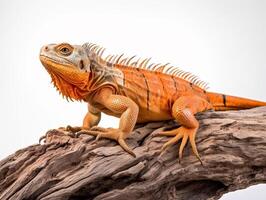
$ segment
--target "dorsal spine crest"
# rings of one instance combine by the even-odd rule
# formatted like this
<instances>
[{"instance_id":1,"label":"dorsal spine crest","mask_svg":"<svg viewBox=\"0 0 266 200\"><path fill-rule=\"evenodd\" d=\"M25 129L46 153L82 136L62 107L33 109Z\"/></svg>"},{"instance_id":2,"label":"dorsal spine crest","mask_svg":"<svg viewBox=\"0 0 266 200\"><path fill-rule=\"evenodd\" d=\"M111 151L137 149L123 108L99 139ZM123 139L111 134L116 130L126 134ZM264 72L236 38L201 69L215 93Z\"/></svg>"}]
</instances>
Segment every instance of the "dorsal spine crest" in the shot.
<instances>
[{"instance_id":1,"label":"dorsal spine crest","mask_svg":"<svg viewBox=\"0 0 266 200\"><path fill-rule=\"evenodd\" d=\"M184 71L180 69L177 67L171 66L170 63L163 64L157 63L159 64L151 63L150 64L151 58L147 58L143 59L139 58L136 58L136 55L131 57L124 57L124 54L118 55L107 55L104 59L103 55L105 51L105 48L104 48L92 43L87 43L83 45L86 48L90 55L94 55L95 59L99 64L103 64L104 66L109 67L115 68L118 65L123 67L129 67L143 69L145 70L158 72L172 76L177 77L189 82L194 85L198 86L204 90L208 90L208 84L205 82L201 80L196 76L189 72Z\"/></svg>"}]
</instances>

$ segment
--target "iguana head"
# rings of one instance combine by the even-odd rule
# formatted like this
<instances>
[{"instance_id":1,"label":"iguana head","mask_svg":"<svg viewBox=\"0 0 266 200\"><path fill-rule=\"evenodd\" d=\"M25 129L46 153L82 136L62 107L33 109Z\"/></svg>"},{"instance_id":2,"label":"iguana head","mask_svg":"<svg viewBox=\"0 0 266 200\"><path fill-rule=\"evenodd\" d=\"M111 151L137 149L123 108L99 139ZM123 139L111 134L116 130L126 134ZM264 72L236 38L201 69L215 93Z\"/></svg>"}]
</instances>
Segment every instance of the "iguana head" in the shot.
<instances>
[{"instance_id":1,"label":"iguana head","mask_svg":"<svg viewBox=\"0 0 266 200\"><path fill-rule=\"evenodd\" d=\"M71 45L67 43L62 43L60 44L52 44L46 45L41 48L40 55L40 59L43 65L50 75L55 86L62 94L64 96L78 100L82 100L88 91L86 90L90 73L90 61L87 55L85 50L82 46L76 45Z\"/></svg>"}]
</instances>

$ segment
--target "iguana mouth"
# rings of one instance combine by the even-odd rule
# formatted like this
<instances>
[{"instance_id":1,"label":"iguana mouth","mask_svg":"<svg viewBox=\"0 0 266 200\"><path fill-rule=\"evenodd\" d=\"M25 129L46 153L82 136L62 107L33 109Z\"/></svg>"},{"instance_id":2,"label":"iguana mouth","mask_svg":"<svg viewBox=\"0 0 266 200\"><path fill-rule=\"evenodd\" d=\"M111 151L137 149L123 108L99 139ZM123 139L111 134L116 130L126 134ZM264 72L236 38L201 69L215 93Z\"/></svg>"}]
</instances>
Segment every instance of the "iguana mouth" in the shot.
<instances>
[{"instance_id":1,"label":"iguana mouth","mask_svg":"<svg viewBox=\"0 0 266 200\"><path fill-rule=\"evenodd\" d=\"M56 70L58 68L62 70L62 67L66 67L70 69L75 69L75 66L73 64L66 60L65 61L64 59L65 63L63 63L59 61L44 55L40 55L40 60L43 65L46 69L50 71L51 70L55 69Z\"/></svg>"},{"instance_id":2,"label":"iguana mouth","mask_svg":"<svg viewBox=\"0 0 266 200\"><path fill-rule=\"evenodd\" d=\"M58 61L44 55L40 55L40 60L42 64L50 75L52 79L52 82L62 95L66 97L71 99L72 98L77 100L82 98L81 94L80 96L78 90L78 88L82 89L82 88L86 87L88 79L88 73L82 72L76 69L74 65L69 63L61 63Z\"/></svg>"}]
</instances>

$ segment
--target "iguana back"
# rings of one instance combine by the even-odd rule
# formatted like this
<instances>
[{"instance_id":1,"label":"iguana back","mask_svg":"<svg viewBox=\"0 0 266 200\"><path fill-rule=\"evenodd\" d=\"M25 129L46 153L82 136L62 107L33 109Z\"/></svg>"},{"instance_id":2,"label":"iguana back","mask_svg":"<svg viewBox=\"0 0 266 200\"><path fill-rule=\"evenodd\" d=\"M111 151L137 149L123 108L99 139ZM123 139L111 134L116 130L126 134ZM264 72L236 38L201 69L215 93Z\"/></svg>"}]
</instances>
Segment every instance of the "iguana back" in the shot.
<instances>
[{"instance_id":1,"label":"iguana back","mask_svg":"<svg viewBox=\"0 0 266 200\"><path fill-rule=\"evenodd\" d=\"M187 81L174 75L166 74L159 71L154 71L141 68L119 65L121 64L115 64L115 67L123 72L124 78L123 85L119 85L120 87L119 94L126 96L130 98L139 105L141 111L139 117L138 122L165 120L172 119L171 110L172 106L176 99L182 96L195 95L199 96L207 100L207 96L203 89L198 86Z\"/></svg>"},{"instance_id":2,"label":"iguana back","mask_svg":"<svg viewBox=\"0 0 266 200\"><path fill-rule=\"evenodd\" d=\"M135 57L129 57L123 58L123 54L119 56L108 55L106 59L102 57L102 52L100 46L88 44L88 52L95 52L95 60L97 61L106 67L121 71L119 77L113 72L114 80L121 79L116 83L119 87L118 94L128 97L138 104L141 111L138 118L138 122L157 121L171 119L173 118L171 111L173 104L177 99L183 96L197 96L205 100L210 103L209 108L216 110L232 110L245 109L265 105L265 103L259 101L211 92L207 92L207 84L196 76L188 72L183 71L176 67L170 66L167 64L164 65L160 64L149 63L150 59L132 59Z\"/></svg>"}]
</instances>

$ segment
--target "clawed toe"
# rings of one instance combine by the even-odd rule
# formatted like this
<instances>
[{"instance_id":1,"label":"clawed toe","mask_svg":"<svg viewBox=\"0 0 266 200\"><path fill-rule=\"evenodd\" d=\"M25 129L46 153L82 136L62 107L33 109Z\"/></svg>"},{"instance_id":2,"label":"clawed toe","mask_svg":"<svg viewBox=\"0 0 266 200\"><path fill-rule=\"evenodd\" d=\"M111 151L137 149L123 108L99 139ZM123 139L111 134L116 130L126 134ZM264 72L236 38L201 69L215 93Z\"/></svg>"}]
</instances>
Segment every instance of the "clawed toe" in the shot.
<instances>
[{"instance_id":1,"label":"clawed toe","mask_svg":"<svg viewBox=\"0 0 266 200\"><path fill-rule=\"evenodd\" d=\"M103 132L91 130L81 130L76 133L76 137L78 137L83 134L96 136L102 133Z\"/></svg>"},{"instance_id":2,"label":"clawed toe","mask_svg":"<svg viewBox=\"0 0 266 200\"><path fill-rule=\"evenodd\" d=\"M89 130L82 130L76 133L77 137L78 137L82 134L84 134L96 136L96 138L94 142L98 141L101 138L105 138L117 141L122 148L127 152L133 156L136 157L136 156L132 150L130 149L126 143L123 138L123 132L118 129L110 128L94 127L93 127Z\"/></svg>"},{"instance_id":3,"label":"clawed toe","mask_svg":"<svg viewBox=\"0 0 266 200\"><path fill-rule=\"evenodd\" d=\"M158 133L158 135L167 136L174 136L174 137L164 144L161 149L161 154L169 147L175 144L181 139L182 139L181 144L179 150L179 162L181 162L183 151L185 146L186 146L188 139L191 145L192 149L192 150L194 154L198 159L201 163L203 165L202 159L201 161L198 151L197 150L197 149L195 141L195 136L197 129L197 128L191 129L184 127L180 127L180 128L169 131L162 132Z\"/></svg>"},{"instance_id":4,"label":"clawed toe","mask_svg":"<svg viewBox=\"0 0 266 200\"><path fill-rule=\"evenodd\" d=\"M89 130L94 131L98 131L105 132L109 129L107 128L100 127L98 126L94 126L89 129Z\"/></svg>"},{"instance_id":5,"label":"clawed toe","mask_svg":"<svg viewBox=\"0 0 266 200\"><path fill-rule=\"evenodd\" d=\"M45 142L44 138L45 139L47 135L46 134L42 136L41 136L38 141L39 141L39 143L40 145L43 139L44 141Z\"/></svg>"},{"instance_id":6,"label":"clawed toe","mask_svg":"<svg viewBox=\"0 0 266 200\"><path fill-rule=\"evenodd\" d=\"M85 128L77 126L73 127L69 125L67 125L65 129L65 131L73 133L76 133L81 130Z\"/></svg>"},{"instance_id":7,"label":"clawed toe","mask_svg":"<svg viewBox=\"0 0 266 200\"><path fill-rule=\"evenodd\" d=\"M128 146L123 138L120 138L117 140L120 146L127 152L134 157L136 157L136 155Z\"/></svg>"},{"instance_id":8,"label":"clawed toe","mask_svg":"<svg viewBox=\"0 0 266 200\"><path fill-rule=\"evenodd\" d=\"M180 134L178 134L173 138L169 140L169 141L164 144L161 150L161 152L164 152L166 148L167 148L178 142L182 137L183 136L181 132Z\"/></svg>"},{"instance_id":9,"label":"clawed toe","mask_svg":"<svg viewBox=\"0 0 266 200\"><path fill-rule=\"evenodd\" d=\"M106 128L95 126L94 126L89 129L82 129L77 132L76 133L76 137L78 137L83 134L97 136L103 134L101 133L108 132L109 129L110 131L110 128ZM99 139L100 139L101 136L99 136L98 140Z\"/></svg>"}]
</instances>

